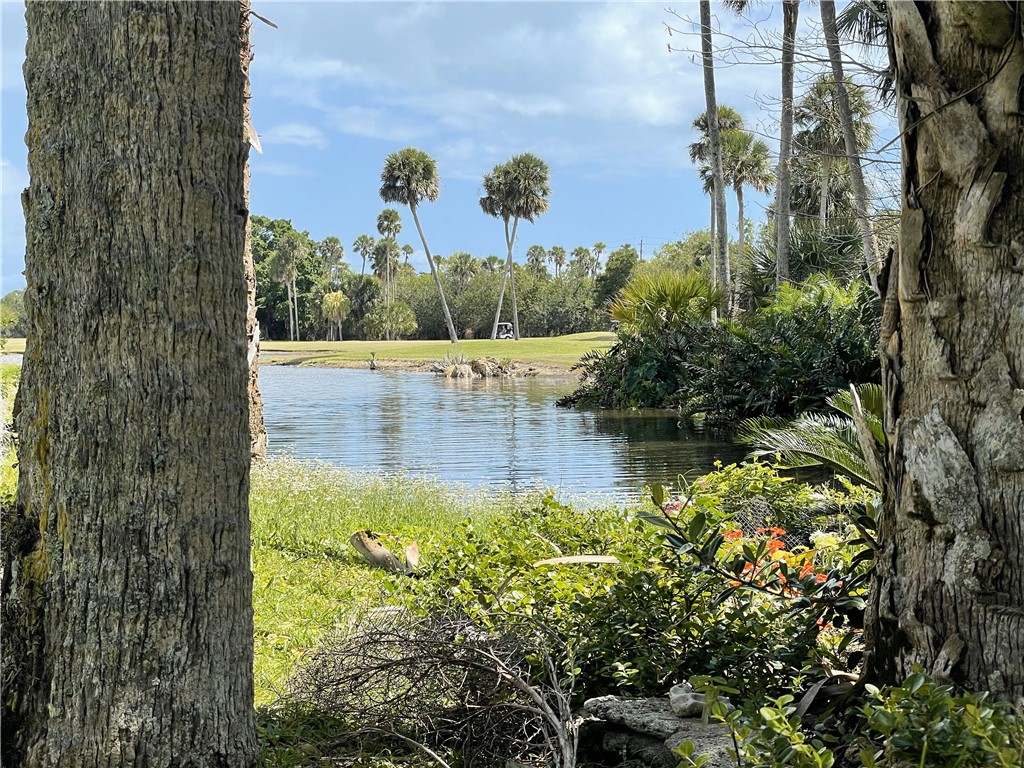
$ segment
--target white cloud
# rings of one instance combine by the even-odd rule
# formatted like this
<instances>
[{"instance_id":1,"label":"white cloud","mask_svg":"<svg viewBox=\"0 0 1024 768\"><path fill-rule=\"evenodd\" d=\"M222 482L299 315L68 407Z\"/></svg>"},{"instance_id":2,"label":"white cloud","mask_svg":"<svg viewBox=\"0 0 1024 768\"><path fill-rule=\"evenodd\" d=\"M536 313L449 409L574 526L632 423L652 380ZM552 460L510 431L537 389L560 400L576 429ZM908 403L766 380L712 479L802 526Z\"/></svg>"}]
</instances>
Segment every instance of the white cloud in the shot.
<instances>
[{"instance_id":1,"label":"white cloud","mask_svg":"<svg viewBox=\"0 0 1024 768\"><path fill-rule=\"evenodd\" d=\"M424 127L411 125L407 116L402 116L393 111L389 112L380 108L360 106L330 108L327 113L328 123L334 128L344 133L398 143L412 142L424 135L426 131Z\"/></svg>"},{"instance_id":2,"label":"white cloud","mask_svg":"<svg viewBox=\"0 0 1024 768\"><path fill-rule=\"evenodd\" d=\"M266 145L283 144L302 146L310 146L322 149L327 146L327 138L319 128L305 123L290 122L275 126L260 135L261 143Z\"/></svg>"}]
</instances>

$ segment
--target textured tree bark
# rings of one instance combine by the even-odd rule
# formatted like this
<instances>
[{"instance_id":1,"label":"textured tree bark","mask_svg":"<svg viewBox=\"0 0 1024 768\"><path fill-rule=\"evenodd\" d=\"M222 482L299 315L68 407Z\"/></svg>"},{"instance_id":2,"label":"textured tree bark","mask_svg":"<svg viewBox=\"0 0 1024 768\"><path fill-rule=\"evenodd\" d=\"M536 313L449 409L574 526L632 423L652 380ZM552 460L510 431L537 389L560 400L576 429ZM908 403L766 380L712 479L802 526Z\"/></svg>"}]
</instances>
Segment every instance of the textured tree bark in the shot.
<instances>
[{"instance_id":1,"label":"textured tree bark","mask_svg":"<svg viewBox=\"0 0 1024 768\"><path fill-rule=\"evenodd\" d=\"M457 343L458 339L454 325L437 268L429 249L419 220L415 204L410 207L417 230L422 242L441 303L444 316L451 343Z\"/></svg>"},{"instance_id":2,"label":"textured tree bark","mask_svg":"<svg viewBox=\"0 0 1024 768\"><path fill-rule=\"evenodd\" d=\"M713 246L716 269L716 286L723 292L719 310L723 317L728 317L731 311L731 284L728 254L728 230L721 141L715 85L710 4L709 0L701 0L700 7L702 59L708 133L711 155L715 212L715 238Z\"/></svg>"},{"instance_id":3,"label":"textured tree bark","mask_svg":"<svg viewBox=\"0 0 1024 768\"><path fill-rule=\"evenodd\" d=\"M868 675L883 682L902 678L917 663L943 680L1021 703L1024 699L1024 241L1024 138L1020 84L1024 75L1024 51L1020 23L1020 3L890 3L897 58L903 149L903 205L899 251L881 276L884 304L882 343L888 453L874 579L867 617Z\"/></svg>"},{"instance_id":4,"label":"textured tree bark","mask_svg":"<svg viewBox=\"0 0 1024 768\"><path fill-rule=\"evenodd\" d=\"M799 13L799 0L783 0L783 12L784 26L782 56L780 144L775 207L776 249L776 287L789 280L790 226L790 201L792 180L791 169L794 99L795 40Z\"/></svg>"},{"instance_id":5,"label":"textured tree bark","mask_svg":"<svg viewBox=\"0 0 1024 768\"><path fill-rule=\"evenodd\" d=\"M248 508L250 434L247 407L245 140L239 3L177 2L73 2L28 4L27 84L30 187L24 192L28 323L18 418L20 471L16 507L3 542L4 765L37 767L254 766L257 755L253 706L251 576Z\"/></svg>"},{"instance_id":6,"label":"textured tree bark","mask_svg":"<svg viewBox=\"0 0 1024 768\"><path fill-rule=\"evenodd\" d=\"M836 100L843 132L845 150L850 173L854 204L868 278L877 292L877 273L879 269L879 257L877 243L870 223L870 211L855 134L852 112L850 106L836 24L835 0L820 0L820 14L836 90Z\"/></svg>"},{"instance_id":7,"label":"textured tree bark","mask_svg":"<svg viewBox=\"0 0 1024 768\"><path fill-rule=\"evenodd\" d=\"M251 246L251 224L247 222L245 237L244 264L247 289L247 313L246 322L248 349L248 396L250 439L250 454L253 459L261 459L266 455L267 437L263 415L263 404L258 382L260 337L256 311L256 278ZM249 12L251 5L250 0L240 0L241 29L240 33L241 55L240 61L245 80L244 104L247 133L254 133L251 121L251 93L249 70L252 57L250 37L251 17ZM247 155L245 173L245 209L249 212L249 182L250 176Z\"/></svg>"}]
</instances>

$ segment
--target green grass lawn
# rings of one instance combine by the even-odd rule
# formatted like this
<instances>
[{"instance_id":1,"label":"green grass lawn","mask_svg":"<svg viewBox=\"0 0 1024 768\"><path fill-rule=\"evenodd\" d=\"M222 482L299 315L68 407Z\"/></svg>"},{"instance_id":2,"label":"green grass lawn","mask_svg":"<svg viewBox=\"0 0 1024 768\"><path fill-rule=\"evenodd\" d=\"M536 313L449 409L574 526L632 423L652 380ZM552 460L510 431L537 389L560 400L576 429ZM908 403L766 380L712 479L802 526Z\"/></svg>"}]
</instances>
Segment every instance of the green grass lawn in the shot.
<instances>
[{"instance_id":1,"label":"green grass lawn","mask_svg":"<svg viewBox=\"0 0 1024 768\"><path fill-rule=\"evenodd\" d=\"M586 353L594 349L609 349L616 336L610 332L590 332L557 337L523 338L519 340L466 340L453 344L444 340L416 341L351 341L333 342L315 341L305 342L261 341L261 349L268 360L275 360L275 353L283 353L279 359L305 363L328 364L332 362L369 361L372 352L379 359L427 363L444 357L461 355L469 359L487 357L570 368Z\"/></svg>"}]
</instances>

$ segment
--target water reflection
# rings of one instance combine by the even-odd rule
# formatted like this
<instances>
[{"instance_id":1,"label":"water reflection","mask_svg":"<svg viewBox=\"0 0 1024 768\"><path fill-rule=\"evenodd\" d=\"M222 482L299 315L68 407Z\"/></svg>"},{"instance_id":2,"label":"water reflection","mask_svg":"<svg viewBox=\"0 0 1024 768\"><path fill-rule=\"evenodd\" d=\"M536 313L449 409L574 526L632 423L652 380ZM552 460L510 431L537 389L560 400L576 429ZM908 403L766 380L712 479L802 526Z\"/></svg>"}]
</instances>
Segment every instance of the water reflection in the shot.
<instances>
[{"instance_id":1,"label":"water reflection","mask_svg":"<svg viewBox=\"0 0 1024 768\"><path fill-rule=\"evenodd\" d=\"M598 494L621 500L636 498L645 482L674 482L677 475L706 472L717 458L731 462L744 456L745 448L709 440L680 426L676 419L661 412L604 412L564 410L553 406L554 399L572 389L573 379L447 380L427 374L361 370L265 366L260 374L271 454L286 453L301 458L316 458L355 470L379 472L405 472L474 486L503 487L515 493L539 486L557 488L561 494Z\"/></svg>"}]
</instances>

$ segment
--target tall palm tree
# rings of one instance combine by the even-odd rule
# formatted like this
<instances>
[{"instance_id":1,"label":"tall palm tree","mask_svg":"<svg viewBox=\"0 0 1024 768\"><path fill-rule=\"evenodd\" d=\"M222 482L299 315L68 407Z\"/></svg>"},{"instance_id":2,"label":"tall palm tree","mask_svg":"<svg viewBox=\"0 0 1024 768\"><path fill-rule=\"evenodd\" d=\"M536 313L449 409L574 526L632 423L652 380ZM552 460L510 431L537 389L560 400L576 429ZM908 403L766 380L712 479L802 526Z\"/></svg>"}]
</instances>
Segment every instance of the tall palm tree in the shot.
<instances>
[{"instance_id":1,"label":"tall palm tree","mask_svg":"<svg viewBox=\"0 0 1024 768\"><path fill-rule=\"evenodd\" d=\"M488 255L482 262L482 270L489 272L497 272L503 269L505 262L505 260L495 255Z\"/></svg>"},{"instance_id":2,"label":"tall palm tree","mask_svg":"<svg viewBox=\"0 0 1024 768\"><path fill-rule=\"evenodd\" d=\"M825 231L828 220L828 206L830 182L838 161L842 161L847 155L845 134L838 104L836 83L833 77L824 74L816 80L797 105L794 114L795 123L802 128L793 141L800 155L814 157L818 164L820 193L819 202L818 225L821 231ZM845 88L851 119L852 142L855 155L866 150L870 145L874 131L868 117L872 108L862 87L852 86Z\"/></svg>"},{"instance_id":3,"label":"tall palm tree","mask_svg":"<svg viewBox=\"0 0 1024 768\"><path fill-rule=\"evenodd\" d=\"M373 253L375 275L383 281L385 293L385 304L390 304L394 294L392 278L399 251L397 243L397 236L402 228L401 217L396 209L386 208L377 217L377 229L382 238L377 244Z\"/></svg>"},{"instance_id":4,"label":"tall palm tree","mask_svg":"<svg viewBox=\"0 0 1024 768\"><path fill-rule=\"evenodd\" d=\"M596 270L600 269L602 257L607 248L606 244L604 242L598 241L591 248L595 260Z\"/></svg>"},{"instance_id":5,"label":"tall palm tree","mask_svg":"<svg viewBox=\"0 0 1024 768\"><path fill-rule=\"evenodd\" d=\"M367 258L372 254L376 241L371 235L366 234L362 234L356 238L353 244L353 251L361 256L362 260L362 264L360 274L361 276L365 274L365 266Z\"/></svg>"},{"instance_id":6,"label":"tall palm tree","mask_svg":"<svg viewBox=\"0 0 1024 768\"><path fill-rule=\"evenodd\" d=\"M422 242L440 300L451 342L456 344L458 339L438 271L431 254L418 217L417 209L422 200L436 201L440 193L440 180L435 160L422 150L410 147L388 155L382 172L380 194L384 202L403 204L409 207Z\"/></svg>"},{"instance_id":7,"label":"tall palm tree","mask_svg":"<svg viewBox=\"0 0 1024 768\"><path fill-rule=\"evenodd\" d=\"M548 165L530 152L511 157L506 163L495 166L493 170L484 176L483 183L484 196L480 198L481 209L487 214L503 220L507 247L507 271L503 280L491 336L492 340L496 338L504 294L505 282L509 281L512 303L513 331L516 341L520 338L513 263L513 249L519 221L524 219L530 222L549 209L548 197L550 193Z\"/></svg>"},{"instance_id":8,"label":"tall palm tree","mask_svg":"<svg viewBox=\"0 0 1024 768\"><path fill-rule=\"evenodd\" d=\"M776 202L776 287L789 280L790 219L791 163L793 147L795 46L800 0L783 0L783 32L780 143L777 173Z\"/></svg>"},{"instance_id":9,"label":"tall palm tree","mask_svg":"<svg viewBox=\"0 0 1024 768\"><path fill-rule=\"evenodd\" d=\"M528 248L526 255L526 264L527 268L536 278L546 274L546 263L548 258L548 254L544 247L540 245L533 245Z\"/></svg>"},{"instance_id":10,"label":"tall palm tree","mask_svg":"<svg viewBox=\"0 0 1024 768\"><path fill-rule=\"evenodd\" d=\"M565 266L567 255L564 247L560 246L553 246L548 252L548 257L552 263L555 269L555 274L556 278L560 276L562 268Z\"/></svg>"},{"instance_id":11,"label":"tall palm tree","mask_svg":"<svg viewBox=\"0 0 1024 768\"><path fill-rule=\"evenodd\" d=\"M298 300L296 284L299 263L308 253L308 245L307 238L294 230L290 230L284 234L278 247L271 255L271 275L274 280L285 285L287 292L289 336L290 340L299 341Z\"/></svg>"},{"instance_id":12,"label":"tall palm tree","mask_svg":"<svg viewBox=\"0 0 1024 768\"><path fill-rule=\"evenodd\" d=\"M746 131L734 130L723 133L723 150L724 174L728 183L732 186L737 199L738 215L739 250L741 257L745 252L745 226L743 189L748 186L760 192L767 192L774 180L774 175L771 169L770 151L766 143L755 138L753 134Z\"/></svg>"},{"instance_id":13,"label":"tall palm tree","mask_svg":"<svg viewBox=\"0 0 1024 768\"><path fill-rule=\"evenodd\" d=\"M836 92L835 96L841 124L845 151L851 179L856 216L869 280L877 293L877 273L880 268L877 242L871 227L869 206L860 159L860 150L857 145L857 133L854 121L850 94L847 87L839 44L834 0L820 0L820 10L824 35L831 65Z\"/></svg>"},{"instance_id":14,"label":"tall palm tree","mask_svg":"<svg viewBox=\"0 0 1024 768\"><path fill-rule=\"evenodd\" d=\"M341 267L344 254L344 247L339 238L333 236L329 236L320 241L318 247L319 253L323 261L325 273L330 280L335 280L337 271Z\"/></svg>"},{"instance_id":15,"label":"tall palm tree","mask_svg":"<svg viewBox=\"0 0 1024 768\"><path fill-rule=\"evenodd\" d=\"M401 246L401 251L404 257L404 263L407 265L409 262L409 258L414 252L413 247L407 243Z\"/></svg>"},{"instance_id":16,"label":"tall palm tree","mask_svg":"<svg viewBox=\"0 0 1024 768\"><path fill-rule=\"evenodd\" d=\"M464 291L470 279L478 273L481 268L480 261L467 252L460 251L453 254L447 259L446 272L455 288L457 293Z\"/></svg>"},{"instance_id":17,"label":"tall palm tree","mask_svg":"<svg viewBox=\"0 0 1024 768\"><path fill-rule=\"evenodd\" d=\"M594 258L590 250L582 245L573 249L571 256L570 264L578 274L587 277L593 276L594 270Z\"/></svg>"},{"instance_id":18,"label":"tall palm tree","mask_svg":"<svg viewBox=\"0 0 1024 768\"><path fill-rule=\"evenodd\" d=\"M709 226L713 250L716 241L717 201L715 190L707 114L706 110L694 120L692 125L698 132L698 140L689 145L689 154L691 161L698 164L698 174L704 184L703 189L709 196L711 207ZM738 111L727 105L717 106L718 124L720 136L732 131L744 130L743 118ZM718 285L718 261L712 258L712 276L713 284Z\"/></svg>"},{"instance_id":19,"label":"tall palm tree","mask_svg":"<svg viewBox=\"0 0 1024 768\"><path fill-rule=\"evenodd\" d=\"M728 287L731 283L729 272L727 219L720 133L717 119L708 119L708 133L714 189L717 227L718 231L715 243L715 259L718 266L717 272L718 286ZM710 0L700 0L701 47L706 109L705 114L709 116L718 116L717 99L715 88ZM720 310L723 316L728 316L731 309L731 290L722 290Z\"/></svg>"}]
</instances>

